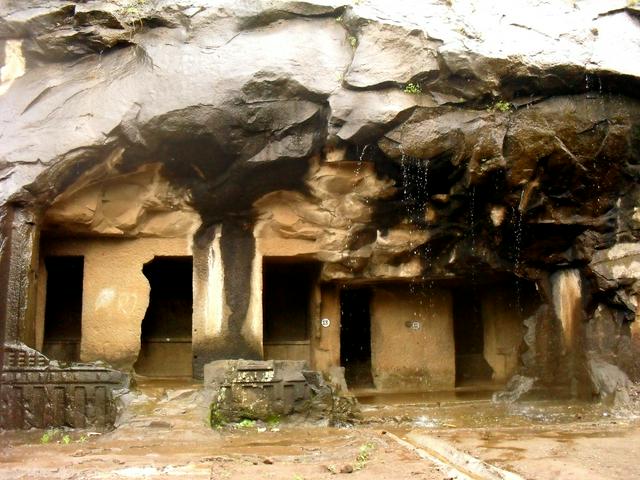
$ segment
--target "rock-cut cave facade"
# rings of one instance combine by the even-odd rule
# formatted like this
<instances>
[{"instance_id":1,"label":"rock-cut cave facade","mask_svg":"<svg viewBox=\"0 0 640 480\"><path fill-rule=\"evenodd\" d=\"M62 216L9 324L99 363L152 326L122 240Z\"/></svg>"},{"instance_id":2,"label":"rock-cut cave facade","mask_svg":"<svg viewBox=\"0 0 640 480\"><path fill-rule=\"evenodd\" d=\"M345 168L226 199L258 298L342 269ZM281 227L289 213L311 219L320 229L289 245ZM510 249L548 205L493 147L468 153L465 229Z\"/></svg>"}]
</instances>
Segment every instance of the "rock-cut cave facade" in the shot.
<instances>
[{"instance_id":1,"label":"rock-cut cave facade","mask_svg":"<svg viewBox=\"0 0 640 480\"><path fill-rule=\"evenodd\" d=\"M252 7L216 2L200 9L181 1L143 4L135 15L115 5L91 2L46 2L36 10L8 3L0 21L3 68L0 145L0 299L3 381L0 402L4 427L74 424L73 408L99 409L108 423L114 415L110 392L130 373L148 377L202 377L206 363L223 359L305 360L311 369L329 374L342 366L348 388L389 392L450 390L462 386L504 388L512 378L529 378L538 389L605 398L640 377L640 331L636 317L640 254L640 103L638 99L640 50L637 40L638 10L630 6L608 11L602 6L558 7L524 1L540 15L561 19L570 36L552 32L553 24L522 27L514 11L484 12L505 27L496 30L486 18L472 15L482 2L456 7L441 1L412 13L399 4L383 15L378 1L352 5L331 2L258 2ZM622 33L626 60L618 58Z\"/></svg>"}]
</instances>

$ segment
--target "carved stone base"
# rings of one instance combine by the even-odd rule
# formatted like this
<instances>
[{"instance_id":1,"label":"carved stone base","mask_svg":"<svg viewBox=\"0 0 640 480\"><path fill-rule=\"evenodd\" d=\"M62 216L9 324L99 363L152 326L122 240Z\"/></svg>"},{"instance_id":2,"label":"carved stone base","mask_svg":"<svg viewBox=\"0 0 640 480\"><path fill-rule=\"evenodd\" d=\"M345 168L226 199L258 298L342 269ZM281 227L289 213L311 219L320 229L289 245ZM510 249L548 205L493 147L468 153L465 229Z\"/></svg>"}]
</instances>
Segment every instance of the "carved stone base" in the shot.
<instances>
[{"instance_id":1,"label":"carved stone base","mask_svg":"<svg viewBox=\"0 0 640 480\"><path fill-rule=\"evenodd\" d=\"M67 366L50 360L39 352L22 344L4 345L4 359L0 387L0 428L13 429L44 428L66 426L76 428L107 428L113 425L116 417L116 412L113 391L127 387L129 377L125 374L98 363L88 364L75 363Z\"/></svg>"},{"instance_id":2,"label":"carved stone base","mask_svg":"<svg viewBox=\"0 0 640 480\"><path fill-rule=\"evenodd\" d=\"M213 428L245 419L260 420L267 422L282 416L300 415L307 420L325 420L332 424L341 424L351 422L356 418L358 409L355 399L335 391L332 386L326 383L320 373L308 370L305 361L281 360L255 361L238 360L222 360L208 363L204 368L205 388L213 390L209 421Z\"/></svg>"}]
</instances>

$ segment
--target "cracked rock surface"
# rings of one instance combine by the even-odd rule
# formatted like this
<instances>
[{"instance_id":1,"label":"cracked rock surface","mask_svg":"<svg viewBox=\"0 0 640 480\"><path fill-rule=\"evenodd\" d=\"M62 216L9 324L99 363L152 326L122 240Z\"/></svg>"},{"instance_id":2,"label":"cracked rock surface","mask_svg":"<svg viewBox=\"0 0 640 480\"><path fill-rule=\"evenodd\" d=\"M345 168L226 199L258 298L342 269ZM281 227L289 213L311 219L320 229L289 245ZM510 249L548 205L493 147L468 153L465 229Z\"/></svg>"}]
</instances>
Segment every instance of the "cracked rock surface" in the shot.
<instances>
[{"instance_id":1,"label":"cracked rock surface","mask_svg":"<svg viewBox=\"0 0 640 480\"><path fill-rule=\"evenodd\" d=\"M224 183L262 174L263 163L286 164L286 170L325 145L343 141L368 144L407 118L415 107L430 110L445 106L464 123L487 116L475 109L491 106L497 98L512 102L569 93L636 93L640 61L637 10L624 1L557 4L536 1L502 2L407 2L269 1L242 3L226 1L122 1L114 2L8 1L0 8L0 38L5 46L18 40L27 71L10 85L0 99L0 165L3 201L18 196L39 196L68 182L68 166L97 164L117 146L126 146L125 163L151 156L168 163L185 163L186 156L206 175L217 176L215 190L226 189ZM410 82L420 86L422 93L414 96L401 91ZM248 185L249 189L268 190L270 186Z\"/></svg>"}]
</instances>

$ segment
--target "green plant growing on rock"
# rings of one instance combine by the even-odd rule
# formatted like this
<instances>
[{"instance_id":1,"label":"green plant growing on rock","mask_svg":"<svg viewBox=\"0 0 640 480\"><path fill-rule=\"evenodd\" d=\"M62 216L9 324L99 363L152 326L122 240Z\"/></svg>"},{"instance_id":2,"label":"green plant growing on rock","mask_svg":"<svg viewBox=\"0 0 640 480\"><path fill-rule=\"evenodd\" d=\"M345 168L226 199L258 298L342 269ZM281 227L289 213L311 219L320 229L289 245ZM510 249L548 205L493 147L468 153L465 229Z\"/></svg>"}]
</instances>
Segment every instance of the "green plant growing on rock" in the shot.
<instances>
[{"instance_id":1,"label":"green plant growing on rock","mask_svg":"<svg viewBox=\"0 0 640 480\"><path fill-rule=\"evenodd\" d=\"M356 37L354 36L349 36L348 39L349 43L351 46L351 47L355 49L357 46L358 42Z\"/></svg>"},{"instance_id":2,"label":"green plant growing on rock","mask_svg":"<svg viewBox=\"0 0 640 480\"><path fill-rule=\"evenodd\" d=\"M122 13L130 15L135 16L139 15L141 13L141 9L147 4L147 0L128 0L122 4L121 3L120 9Z\"/></svg>"},{"instance_id":3,"label":"green plant growing on rock","mask_svg":"<svg viewBox=\"0 0 640 480\"><path fill-rule=\"evenodd\" d=\"M256 422L257 421L248 418L244 418L239 422L237 423L237 427L240 428L251 428L255 426Z\"/></svg>"},{"instance_id":4,"label":"green plant growing on rock","mask_svg":"<svg viewBox=\"0 0 640 480\"><path fill-rule=\"evenodd\" d=\"M503 100L498 100L490 107L489 107L488 111L495 112L503 112L503 113L511 111L515 109L514 105L511 103L507 101Z\"/></svg>"},{"instance_id":5,"label":"green plant growing on rock","mask_svg":"<svg viewBox=\"0 0 640 480\"><path fill-rule=\"evenodd\" d=\"M355 464L354 469L357 470L362 470L366 465L370 458L372 452L375 448L374 444L370 442L367 443L360 446L358 455L357 455Z\"/></svg>"},{"instance_id":6,"label":"green plant growing on rock","mask_svg":"<svg viewBox=\"0 0 640 480\"><path fill-rule=\"evenodd\" d=\"M265 421L268 427L272 428L276 427L280 424L281 420L280 416L275 414L273 414L266 418Z\"/></svg>"},{"instance_id":7,"label":"green plant growing on rock","mask_svg":"<svg viewBox=\"0 0 640 480\"><path fill-rule=\"evenodd\" d=\"M40 443L44 444L48 444L53 439L54 435L54 431L52 430L48 430L41 436L40 441Z\"/></svg>"},{"instance_id":8,"label":"green plant growing on rock","mask_svg":"<svg viewBox=\"0 0 640 480\"><path fill-rule=\"evenodd\" d=\"M121 5L119 11L122 16L128 24L141 28L144 26L143 17L143 9L148 5L148 0L128 0Z\"/></svg>"},{"instance_id":9,"label":"green plant growing on rock","mask_svg":"<svg viewBox=\"0 0 640 480\"><path fill-rule=\"evenodd\" d=\"M209 417L209 425L213 428L217 429L221 428L228 423L228 421L224 414L214 405L211 406Z\"/></svg>"},{"instance_id":10,"label":"green plant growing on rock","mask_svg":"<svg viewBox=\"0 0 640 480\"><path fill-rule=\"evenodd\" d=\"M44 432L40 439L40 444L48 444L55 441L57 443L67 445L71 443L72 439L70 435L65 433L59 428L50 428ZM85 439L87 438L83 436Z\"/></svg>"},{"instance_id":11,"label":"green plant growing on rock","mask_svg":"<svg viewBox=\"0 0 640 480\"><path fill-rule=\"evenodd\" d=\"M404 88L404 92L410 94L421 94L422 90L420 85L416 83L407 83Z\"/></svg>"}]
</instances>

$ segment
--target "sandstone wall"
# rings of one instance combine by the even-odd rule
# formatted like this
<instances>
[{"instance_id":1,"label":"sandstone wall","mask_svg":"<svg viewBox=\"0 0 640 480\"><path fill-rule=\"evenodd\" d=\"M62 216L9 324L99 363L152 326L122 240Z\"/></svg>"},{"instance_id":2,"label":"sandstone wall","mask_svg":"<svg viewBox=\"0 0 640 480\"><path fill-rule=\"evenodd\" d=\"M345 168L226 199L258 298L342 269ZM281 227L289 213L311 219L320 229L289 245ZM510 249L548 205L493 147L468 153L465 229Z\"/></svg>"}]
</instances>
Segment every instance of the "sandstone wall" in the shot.
<instances>
[{"instance_id":1,"label":"sandstone wall","mask_svg":"<svg viewBox=\"0 0 640 480\"><path fill-rule=\"evenodd\" d=\"M183 239L139 238L141 239L75 239L48 240L42 245L41 257L48 255L80 255L84 257L84 269L81 356L82 361L104 360L119 368L130 369L137 359L140 347L141 324L148 306L150 289L148 281L142 272L143 265L157 256L191 256L190 240ZM40 298L39 311L43 310L44 298ZM43 326L39 325L38 331L42 332Z\"/></svg>"},{"instance_id":2,"label":"sandstone wall","mask_svg":"<svg viewBox=\"0 0 640 480\"><path fill-rule=\"evenodd\" d=\"M516 300L517 294L515 285L500 284L482 291L481 308L484 330L484 357L493 370L493 380L497 383L506 383L517 370L525 329L523 324L524 318L523 307L520 312Z\"/></svg>"},{"instance_id":3,"label":"sandstone wall","mask_svg":"<svg viewBox=\"0 0 640 480\"><path fill-rule=\"evenodd\" d=\"M527 373L550 384L567 382L561 345L579 345L637 375L636 315L640 280L634 255L640 236L640 54L638 8L625 2L485 2L292 1L240 2L214 0L196 9L185 1L143 2L132 12L114 2L29 0L0 4L0 215L3 237L0 247L0 338L34 345L43 317L33 309L36 284L39 231L67 238L82 234L87 239L68 242L88 251L85 272L104 289L86 285L89 338L82 343L82 358L103 358L131 366L148 291L139 267L151 252L192 251L194 263L193 356L196 376L211 359L262 357L262 257L283 255L322 261L321 281L348 284L451 281L469 285L485 275L516 276L540 286L542 309L525 320L527 331L521 359ZM339 362L339 292L326 282L315 295L310 356L317 365L330 366ZM500 379L513 372L517 325L488 293L485 355ZM571 322L558 301L557 272L576 268L582 291L572 293ZM377 336L394 345L395 317L389 298L375 308ZM414 374L414 383L450 384L451 366ZM409 295L393 288L379 297L398 298L402 314L427 315ZM125 251L124 245L162 240L175 247ZM377 372L381 386L393 362L382 354ZM99 345L112 321L119 345ZM316 325L325 316L333 321L327 329ZM132 320L125 326L118 323L123 314ZM442 350L454 348L442 339Z\"/></svg>"},{"instance_id":4,"label":"sandstone wall","mask_svg":"<svg viewBox=\"0 0 640 480\"><path fill-rule=\"evenodd\" d=\"M375 387L382 390L441 390L452 389L455 385L455 355L451 295L447 290L434 288L414 295L406 284L392 286L375 286L371 303L371 326L372 370Z\"/></svg>"}]
</instances>

